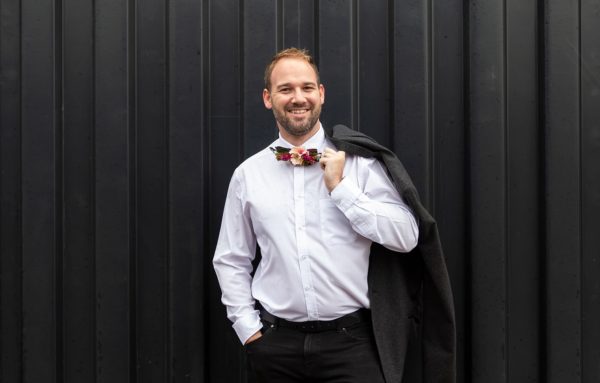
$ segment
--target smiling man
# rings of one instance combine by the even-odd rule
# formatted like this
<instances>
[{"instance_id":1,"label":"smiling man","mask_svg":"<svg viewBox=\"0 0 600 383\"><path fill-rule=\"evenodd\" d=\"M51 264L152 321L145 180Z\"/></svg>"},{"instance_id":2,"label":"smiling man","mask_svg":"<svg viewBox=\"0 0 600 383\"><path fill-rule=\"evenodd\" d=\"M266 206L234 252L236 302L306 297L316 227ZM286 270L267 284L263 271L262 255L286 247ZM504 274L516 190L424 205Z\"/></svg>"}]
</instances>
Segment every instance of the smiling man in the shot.
<instances>
[{"instance_id":1,"label":"smiling man","mask_svg":"<svg viewBox=\"0 0 600 383\"><path fill-rule=\"evenodd\" d=\"M259 382L395 382L402 377L409 332L415 311L411 286L384 263L371 265L373 243L393 255L390 259L399 259L416 247L419 240L419 228L412 209L406 204L383 164L373 156L346 155L337 145L345 145L344 141L325 131L319 119L325 99L325 89L319 78L318 69L306 51L290 48L276 54L265 70L265 88L262 96L265 107L273 111L280 138L244 162L234 171L227 195L220 234L213 261L222 292L222 299L234 329L246 351ZM357 147L365 135L349 133L346 141L358 138L349 148ZM255 271L252 265L258 246L263 257ZM377 293L380 286L389 284L392 294ZM373 279L370 274L379 267L383 268ZM377 303L378 309L372 313L372 303ZM385 277L391 275L391 284Z\"/></svg>"},{"instance_id":2,"label":"smiling man","mask_svg":"<svg viewBox=\"0 0 600 383\"><path fill-rule=\"evenodd\" d=\"M289 138L297 137L301 140L312 131L318 128L319 117L321 112L321 106L324 102L324 88L316 75L316 69L309 62L293 57L295 56L286 57L282 53L282 57L267 68L265 89L263 91L263 100L267 109L272 109L279 129ZM271 77L277 82L272 83ZM303 143L295 139L298 144Z\"/></svg>"}]
</instances>

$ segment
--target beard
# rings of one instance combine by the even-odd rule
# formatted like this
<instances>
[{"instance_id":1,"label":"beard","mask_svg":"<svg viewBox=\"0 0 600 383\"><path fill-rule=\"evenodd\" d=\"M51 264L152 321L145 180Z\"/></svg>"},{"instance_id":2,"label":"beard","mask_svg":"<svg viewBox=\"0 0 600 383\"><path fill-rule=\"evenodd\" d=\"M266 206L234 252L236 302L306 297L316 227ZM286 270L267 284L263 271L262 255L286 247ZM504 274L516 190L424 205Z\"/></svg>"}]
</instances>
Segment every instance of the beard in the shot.
<instances>
[{"instance_id":1,"label":"beard","mask_svg":"<svg viewBox=\"0 0 600 383\"><path fill-rule=\"evenodd\" d=\"M286 114L286 109L278 110L277 108L273 108L274 117L280 126L289 134L293 136L302 136L310 132L313 128L319 119L321 110L320 105L316 105L314 108L310 109L310 115L305 119L301 121L295 121Z\"/></svg>"}]
</instances>

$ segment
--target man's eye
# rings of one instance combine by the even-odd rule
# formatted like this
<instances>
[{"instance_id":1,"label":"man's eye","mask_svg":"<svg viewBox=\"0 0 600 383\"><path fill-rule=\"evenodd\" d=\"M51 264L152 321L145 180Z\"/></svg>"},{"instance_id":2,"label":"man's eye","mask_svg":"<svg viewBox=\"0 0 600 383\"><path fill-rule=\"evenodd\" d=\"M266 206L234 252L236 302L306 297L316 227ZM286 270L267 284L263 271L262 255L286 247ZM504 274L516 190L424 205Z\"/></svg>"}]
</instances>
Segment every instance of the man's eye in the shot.
<instances>
[{"instance_id":1,"label":"man's eye","mask_svg":"<svg viewBox=\"0 0 600 383\"><path fill-rule=\"evenodd\" d=\"M281 90L280 88L280 93L288 93L290 92L290 88L282 88Z\"/></svg>"}]
</instances>

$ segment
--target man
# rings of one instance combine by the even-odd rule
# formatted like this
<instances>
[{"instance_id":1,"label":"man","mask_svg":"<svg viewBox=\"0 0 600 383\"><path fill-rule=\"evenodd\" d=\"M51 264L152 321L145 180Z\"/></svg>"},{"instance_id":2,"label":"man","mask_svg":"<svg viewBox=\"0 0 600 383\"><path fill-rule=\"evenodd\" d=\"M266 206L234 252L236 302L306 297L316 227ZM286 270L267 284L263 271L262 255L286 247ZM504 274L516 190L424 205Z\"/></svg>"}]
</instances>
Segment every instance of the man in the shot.
<instances>
[{"instance_id":1,"label":"man","mask_svg":"<svg viewBox=\"0 0 600 383\"><path fill-rule=\"evenodd\" d=\"M394 253L393 258L403 257L417 246L419 235L417 220L386 172L391 171L373 156L346 155L335 143L362 153L363 136L338 130L340 137L325 132L319 120L326 93L313 60L305 51L292 48L277 53L265 70L264 106L273 111L280 138L241 164L233 174L226 201L220 234L213 262L222 291L222 299L234 329L245 348L259 382L398 382L403 373L404 358L418 304L414 297L420 289L407 281L412 277L399 274L391 277L390 287L398 290L398 295L381 292L379 287L396 267L381 254L379 264L383 270L373 275L371 247L373 242ZM252 262L258 244L263 257L253 275ZM386 297L376 312L371 312L371 300L379 302ZM414 268L415 275L420 275L420 268ZM376 142L366 141L366 147Z\"/></svg>"}]
</instances>

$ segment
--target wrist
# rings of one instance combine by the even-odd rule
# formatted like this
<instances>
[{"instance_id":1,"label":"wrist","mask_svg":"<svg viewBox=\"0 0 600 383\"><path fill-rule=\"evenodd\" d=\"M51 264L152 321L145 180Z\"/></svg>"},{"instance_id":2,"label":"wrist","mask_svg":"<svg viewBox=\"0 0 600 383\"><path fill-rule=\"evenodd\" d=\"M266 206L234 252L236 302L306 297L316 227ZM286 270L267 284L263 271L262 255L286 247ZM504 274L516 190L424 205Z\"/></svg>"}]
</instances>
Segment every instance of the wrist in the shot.
<instances>
[{"instance_id":1,"label":"wrist","mask_svg":"<svg viewBox=\"0 0 600 383\"><path fill-rule=\"evenodd\" d=\"M330 194L340 183L341 183L344 178L343 176L337 179L333 180L326 184L326 186Z\"/></svg>"}]
</instances>

